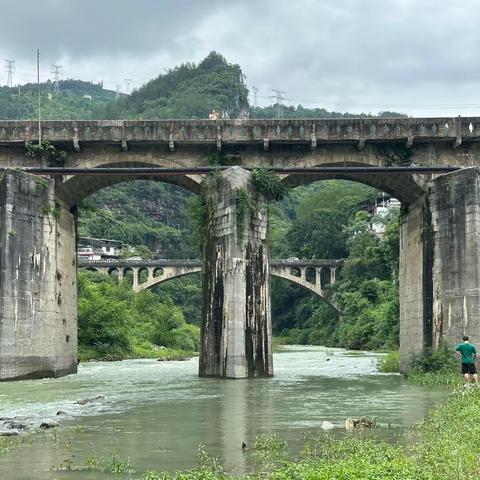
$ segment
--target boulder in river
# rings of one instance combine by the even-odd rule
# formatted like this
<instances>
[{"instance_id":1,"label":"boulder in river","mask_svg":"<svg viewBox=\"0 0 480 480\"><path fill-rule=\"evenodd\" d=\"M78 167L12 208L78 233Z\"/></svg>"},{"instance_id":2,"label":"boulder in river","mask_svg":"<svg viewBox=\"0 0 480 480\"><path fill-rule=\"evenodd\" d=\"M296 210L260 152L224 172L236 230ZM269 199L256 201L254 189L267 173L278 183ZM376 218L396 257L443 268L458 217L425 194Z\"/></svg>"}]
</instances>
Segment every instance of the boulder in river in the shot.
<instances>
[{"instance_id":1,"label":"boulder in river","mask_svg":"<svg viewBox=\"0 0 480 480\"><path fill-rule=\"evenodd\" d=\"M61 415L65 415L67 413L64 411L59 410L59 412L58 410L56 414L57 416Z\"/></svg>"},{"instance_id":2,"label":"boulder in river","mask_svg":"<svg viewBox=\"0 0 480 480\"><path fill-rule=\"evenodd\" d=\"M11 421L7 423L7 427L8 429L19 430L23 430L27 428L27 424L21 422L15 421Z\"/></svg>"},{"instance_id":3,"label":"boulder in river","mask_svg":"<svg viewBox=\"0 0 480 480\"><path fill-rule=\"evenodd\" d=\"M321 425L321 428L324 430L329 430L334 428L334 424L328 421L323 421Z\"/></svg>"},{"instance_id":4,"label":"boulder in river","mask_svg":"<svg viewBox=\"0 0 480 480\"><path fill-rule=\"evenodd\" d=\"M352 431L355 428L371 428L376 426L376 424L375 420L367 417L362 417L357 419L355 418L350 417L348 418L347 418L345 423L345 427L348 431Z\"/></svg>"},{"instance_id":5,"label":"boulder in river","mask_svg":"<svg viewBox=\"0 0 480 480\"><path fill-rule=\"evenodd\" d=\"M60 425L58 422L50 419L44 419L40 425L40 428L45 429L49 429L57 427Z\"/></svg>"},{"instance_id":6,"label":"boulder in river","mask_svg":"<svg viewBox=\"0 0 480 480\"><path fill-rule=\"evenodd\" d=\"M91 403L97 400L105 400L105 396L101 394L97 394L95 397L82 399L75 402L77 404L81 405L85 405L89 403Z\"/></svg>"},{"instance_id":7,"label":"boulder in river","mask_svg":"<svg viewBox=\"0 0 480 480\"><path fill-rule=\"evenodd\" d=\"M7 430L0 430L0 436L10 437L13 436L17 436L21 434L20 430L14 429L9 429Z\"/></svg>"}]
</instances>

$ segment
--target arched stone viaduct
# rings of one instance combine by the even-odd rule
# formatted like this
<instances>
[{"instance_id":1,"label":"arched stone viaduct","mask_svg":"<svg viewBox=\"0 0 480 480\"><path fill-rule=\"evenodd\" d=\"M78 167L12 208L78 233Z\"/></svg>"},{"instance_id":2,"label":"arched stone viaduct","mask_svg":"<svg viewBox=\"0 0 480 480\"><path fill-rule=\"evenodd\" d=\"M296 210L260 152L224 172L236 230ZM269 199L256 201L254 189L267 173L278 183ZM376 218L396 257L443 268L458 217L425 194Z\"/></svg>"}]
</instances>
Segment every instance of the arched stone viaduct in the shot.
<instances>
[{"instance_id":1,"label":"arched stone viaduct","mask_svg":"<svg viewBox=\"0 0 480 480\"><path fill-rule=\"evenodd\" d=\"M139 292L172 279L187 275L202 272L203 263L199 260L163 260L141 261L115 260L80 260L77 267L117 277L120 282L131 272L132 291ZM338 310L330 301L326 293L326 287L336 283L337 272L343 264L344 260L280 260L273 259L269 263L271 275L287 280L298 285L320 297L340 314ZM324 271L329 277L325 278Z\"/></svg>"},{"instance_id":2,"label":"arched stone viaduct","mask_svg":"<svg viewBox=\"0 0 480 480\"><path fill-rule=\"evenodd\" d=\"M202 175L188 173L156 174L155 179L170 182L203 194L208 208L203 262L204 305L199 375L240 378L250 376L272 375L268 239L265 200L252 181L248 168L262 166L303 168L329 166L393 167L397 166L456 167L460 170L442 175L428 175L380 173L338 173L322 176L363 182L393 195L402 201L400 256L400 345L403 370L412 355L443 340L452 345L463 333L470 334L474 342L480 341L480 183L480 117L458 118L414 118L261 120L75 121L42 122L42 138L69 152L64 167L86 168L155 166L175 169L208 166L216 153L226 165L236 165L205 182ZM57 175L53 177L32 176L21 169L50 166L48 157L26 157L26 143L39 141L38 125L34 122L0 122L0 167L4 172L0 188L0 380L61 375L76 372L77 325L76 320L75 207L80 200L106 186L142 176L135 175ZM236 200L240 189L248 193L252 207L241 232L237 223ZM319 178L299 171L294 175L283 175L283 183L293 186L315 181Z\"/></svg>"}]
</instances>

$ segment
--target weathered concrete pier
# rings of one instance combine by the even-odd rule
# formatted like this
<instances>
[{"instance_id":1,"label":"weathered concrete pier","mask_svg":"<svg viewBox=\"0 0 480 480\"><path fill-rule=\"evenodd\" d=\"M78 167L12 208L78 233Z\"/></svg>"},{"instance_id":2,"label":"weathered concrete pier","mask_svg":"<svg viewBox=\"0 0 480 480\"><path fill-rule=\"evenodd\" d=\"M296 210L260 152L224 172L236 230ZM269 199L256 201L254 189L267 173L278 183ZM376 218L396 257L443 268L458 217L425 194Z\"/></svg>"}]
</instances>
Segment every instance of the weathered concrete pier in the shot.
<instances>
[{"instance_id":1,"label":"weathered concrete pier","mask_svg":"<svg viewBox=\"0 0 480 480\"><path fill-rule=\"evenodd\" d=\"M408 174L336 172L322 177L361 181L391 194L402 202L400 261L400 330L402 368L406 370L410 356L443 340L452 344L465 332L476 342L480 341L479 175L480 161L480 117L460 118L413 118L261 120L78 121L42 122L42 138L68 153L64 166L80 168L151 166L177 168L209 166L214 153L234 168L221 172L221 185L204 182L204 175L179 173L157 178L203 194L210 204L203 273L205 293L200 374L238 378L272 374L270 331L268 236L264 199L252 184L248 167L294 167L349 166L382 167L415 166L460 168L455 172L444 174ZM58 175L46 178L21 172L24 167L48 167L51 163L46 156L26 156L26 143L39 141L38 125L34 122L0 122L0 168L4 172L0 188L0 380L62 375L76 371L76 272L74 210L77 202L104 187L142 176L135 175ZM239 224L236 199L240 190L249 200L253 211ZM294 186L316 181L316 176L298 173L281 177L286 185Z\"/></svg>"}]
</instances>

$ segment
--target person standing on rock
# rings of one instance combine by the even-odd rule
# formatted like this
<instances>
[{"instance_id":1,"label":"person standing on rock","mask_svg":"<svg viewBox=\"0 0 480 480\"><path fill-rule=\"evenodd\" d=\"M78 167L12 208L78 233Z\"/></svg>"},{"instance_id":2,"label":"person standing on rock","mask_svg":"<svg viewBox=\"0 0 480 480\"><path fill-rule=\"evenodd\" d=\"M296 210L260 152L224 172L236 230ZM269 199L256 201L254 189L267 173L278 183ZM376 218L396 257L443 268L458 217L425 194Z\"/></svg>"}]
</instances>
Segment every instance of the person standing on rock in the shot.
<instances>
[{"instance_id":1,"label":"person standing on rock","mask_svg":"<svg viewBox=\"0 0 480 480\"><path fill-rule=\"evenodd\" d=\"M455 347L455 354L461 358L462 369L462 373L464 376L467 386L471 381L470 375L472 375L474 383L478 385L478 377L476 369L475 360L477 357L477 350L475 346L469 342L469 336L463 336L463 343L461 343Z\"/></svg>"}]
</instances>

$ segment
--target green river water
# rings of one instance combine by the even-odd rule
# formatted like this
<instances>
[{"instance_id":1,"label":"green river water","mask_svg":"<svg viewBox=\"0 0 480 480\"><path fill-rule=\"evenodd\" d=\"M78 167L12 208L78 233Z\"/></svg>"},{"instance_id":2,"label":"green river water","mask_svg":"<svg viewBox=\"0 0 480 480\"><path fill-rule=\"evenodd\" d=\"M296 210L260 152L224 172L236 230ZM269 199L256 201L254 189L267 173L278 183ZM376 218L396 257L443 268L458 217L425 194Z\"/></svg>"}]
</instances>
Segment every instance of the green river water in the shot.
<instances>
[{"instance_id":1,"label":"green river water","mask_svg":"<svg viewBox=\"0 0 480 480\"><path fill-rule=\"evenodd\" d=\"M373 416L381 426L368 434L389 440L400 438L405 429L424 418L427 412L447 396L444 389L420 387L409 383L399 375L380 374L376 367L379 355L316 347L290 347L274 356L275 377L270 379L232 380L202 379L197 377L198 359L179 362L158 362L154 360L132 360L117 362L97 362L80 365L79 374L57 379L23 381L0 384L0 417L16 417L32 425L38 425L45 418L56 419L61 425L45 434L32 434L24 445L0 457L0 480L137 478L146 470L170 471L195 467L198 444L203 444L210 455L219 456L224 467L240 475L252 469L254 462L249 450L242 452L242 441L250 446L257 435L269 435L275 433L288 442L293 454L301 447L303 434L322 432L322 421L329 421L335 426L329 433L339 436L350 435L344 427L346 417ZM106 459L111 457L113 451L123 461L129 458L136 473L124 475L97 472L93 473L74 469L85 465L89 456ZM77 400L92 397L101 393L105 398L83 405L75 404Z\"/></svg>"}]
</instances>

